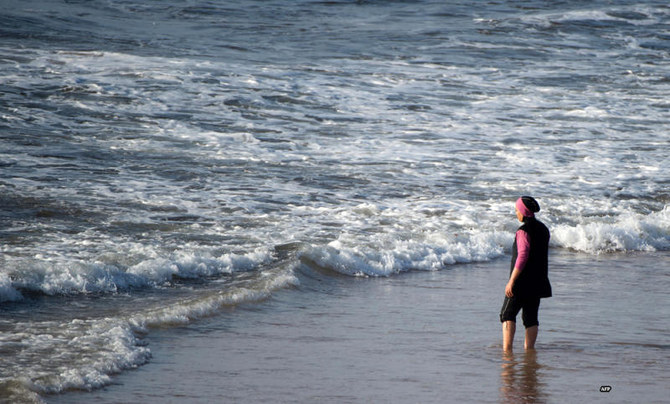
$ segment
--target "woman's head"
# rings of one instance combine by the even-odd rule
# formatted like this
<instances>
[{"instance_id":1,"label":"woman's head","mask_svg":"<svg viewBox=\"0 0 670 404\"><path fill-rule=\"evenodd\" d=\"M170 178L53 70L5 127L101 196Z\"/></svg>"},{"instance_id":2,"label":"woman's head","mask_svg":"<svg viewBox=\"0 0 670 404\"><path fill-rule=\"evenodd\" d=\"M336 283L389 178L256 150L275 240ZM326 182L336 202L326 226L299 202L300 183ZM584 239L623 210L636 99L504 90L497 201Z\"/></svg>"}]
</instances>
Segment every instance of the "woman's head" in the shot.
<instances>
[{"instance_id":1,"label":"woman's head","mask_svg":"<svg viewBox=\"0 0 670 404\"><path fill-rule=\"evenodd\" d=\"M518 217L520 221L523 221L523 218L534 217L534 213L540 211L540 207L537 201L533 197L527 196L523 196L518 198L515 205Z\"/></svg>"}]
</instances>

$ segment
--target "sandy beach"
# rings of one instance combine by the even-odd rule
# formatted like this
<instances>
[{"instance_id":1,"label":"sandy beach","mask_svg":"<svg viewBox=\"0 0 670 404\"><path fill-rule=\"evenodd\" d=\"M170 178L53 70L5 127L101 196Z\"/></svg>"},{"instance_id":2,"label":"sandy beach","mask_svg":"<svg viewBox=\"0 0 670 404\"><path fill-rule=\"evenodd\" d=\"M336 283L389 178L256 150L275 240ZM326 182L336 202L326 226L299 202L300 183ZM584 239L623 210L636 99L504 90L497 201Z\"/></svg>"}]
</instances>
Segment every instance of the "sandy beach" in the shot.
<instances>
[{"instance_id":1,"label":"sandy beach","mask_svg":"<svg viewBox=\"0 0 670 404\"><path fill-rule=\"evenodd\" d=\"M507 273L507 260L458 265L437 272L412 272L389 278L362 278L334 277L303 266L299 277L302 284L294 290L284 290L260 304L248 304L182 328L152 331L146 340L153 354L150 364L114 377L113 384L94 392L76 392L47 397L47 403L103 403L136 402L150 403L269 402L296 403L320 402L337 403L379 402L407 403L470 402L494 403L577 402L664 402L669 392L670 335L667 330L670 312L665 295L669 281L670 253L643 253L596 256L553 250L551 257L551 277L555 297L543 300L540 311L540 333L536 352L524 353L522 332L517 332L514 355L506 356L501 353L500 326L497 317Z\"/></svg>"}]
</instances>

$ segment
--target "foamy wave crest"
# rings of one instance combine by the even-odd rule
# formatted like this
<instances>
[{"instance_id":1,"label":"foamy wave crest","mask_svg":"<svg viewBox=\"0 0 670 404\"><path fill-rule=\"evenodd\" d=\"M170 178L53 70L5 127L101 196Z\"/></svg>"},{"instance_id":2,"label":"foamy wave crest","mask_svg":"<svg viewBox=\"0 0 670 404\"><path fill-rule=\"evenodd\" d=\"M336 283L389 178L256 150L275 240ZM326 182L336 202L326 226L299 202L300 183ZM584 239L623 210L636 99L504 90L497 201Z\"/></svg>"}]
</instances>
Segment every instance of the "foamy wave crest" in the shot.
<instances>
[{"instance_id":1,"label":"foamy wave crest","mask_svg":"<svg viewBox=\"0 0 670 404\"><path fill-rule=\"evenodd\" d=\"M231 253L216 257L183 252L178 252L169 258L159 258L144 261L129 268L127 273L139 276L154 284L159 284L170 280L174 277L187 278L197 278L250 270L262 263L267 262L271 259L271 254L269 249L262 248L246 254L239 254Z\"/></svg>"},{"instance_id":2,"label":"foamy wave crest","mask_svg":"<svg viewBox=\"0 0 670 404\"><path fill-rule=\"evenodd\" d=\"M670 249L670 207L666 206L663 210L648 215L628 214L617 217L615 221L608 221L604 219L576 225L555 225L552 230L552 245L564 248L568 248L589 253L597 253L623 251L653 251Z\"/></svg>"},{"instance_id":3,"label":"foamy wave crest","mask_svg":"<svg viewBox=\"0 0 670 404\"><path fill-rule=\"evenodd\" d=\"M250 279L233 286L220 290L203 294L166 307L162 306L139 314L130 319L130 323L138 330L144 330L148 327L162 326L188 323L199 318L214 314L219 311L222 307L264 300L270 296L276 290L299 285L299 279L295 276L292 268L271 270L257 273Z\"/></svg>"},{"instance_id":4,"label":"foamy wave crest","mask_svg":"<svg viewBox=\"0 0 670 404\"><path fill-rule=\"evenodd\" d=\"M10 277L5 272L0 272L0 302L7 301L14 301L21 300L22 296L19 291L14 288L11 281Z\"/></svg>"},{"instance_id":5,"label":"foamy wave crest","mask_svg":"<svg viewBox=\"0 0 670 404\"><path fill-rule=\"evenodd\" d=\"M94 293L110 293L136 288L155 287L169 282L175 278L191 279L251 270L261 264L269 262L272 258L271 251L267 249L258 249L246 254L227 253L217 257L213 257L205 253L175 252L168 258L148 258L128 267L100 262L89 263L63 260L35 260L17 263L17 267L10 275L0 273L0 297L3 301L21 299L20 290L53 295L65 294L70 295Z\"/></svg>"},{"instance_id":6,"label":"foamy wave crest","mask_svg":"<svg viewBox=\"0 0 670 404\"><path fill-rule=\"evenodd\" d=\"M437 270L451 264L491 260L504 254L503 245L510 243L510 236L499 232L476 233L468 236L448 235L436 232L414 237L401 237L397 235L374 244L364 243L358 238L343 234L338 239L324 246L309 248L301 254L301 258L308 263L351 276L386 276L409 270Z\"/></svg>"},{"instance_id":7,"label":"foamy wave crest","mask_svg":"<svg viewBox=\"0 0 670 404\"><path fill-rule=\"evenodd\" d=\"M114 292L134 287L142 287L147 286L147 279L126 272L113 265L107 265L99 263L65 262L42 261L21 262L19 267L12 274L12 286L20 290L42 293L47 295L70 294Z\"/></svg>"},{"instance_id":8,"label":"foamy wave crest","mask_svg":"<svg viewBox=\"0 0 670 404\"><path fill-rule=\"evenodd\" d=\"M550 27L554 23L565 23L585 21L604 22L619 22L636 25L650 25L658 22L658 11L642 7L631 6L626 7L607 9L587 9L577 10L555 13L547 13L531 14L520 17L520 20L527 23L531 23L546 27Z\"/></svg>"},{"instance_id":9,"label":"foamy wave crest","mask_svg":"<svg viewBox=\"0 0 670 404\"><path fill-rule=\"evenodd\" d=\"M268 298L274 291L299 284L290 265L265 271L252 273L240 282L225 286L220 290L206 290L194 297L143 310L128 317L103 318L87 320L77 319L64 322L51 321L33 322L28 325L16 324L17 329L0 334L0 345L21 356L21 360L8 360L5 370L7 375L21 375L21 377L0 377L0 403L4 394L15 398L12 402L24 402L29 399L40 403L39 395L58 393L68 390L91 390L110 384L112 375L127 369L139 367L150 360L151 352L137 337L149 328L181 324L206 316L214 314L223 307L242 303L259 301Z\"/></svg>"},{"instance_id":10,"label":"foamy wave crest","mask_svg":"<svg viewBox=\"0 0 670 404\"><path fill-rule=\"evenodd\" d=\"M37 402L38 397L27 392L48 393L57 393L70 389L79 389L90 390L111 383L110 375L126 369L138 367L150 359L150 350L140 344L127 322L117 319L106 318L97 320L75 320L63 323L49 322L34 323L18 332L7 334L0 341L13 347L21 346L21 361L6 364L7 374L22 374L20 379L5 378L0 381L0 385L22 399L30 397Z\"/></svg>"}]
</instances>

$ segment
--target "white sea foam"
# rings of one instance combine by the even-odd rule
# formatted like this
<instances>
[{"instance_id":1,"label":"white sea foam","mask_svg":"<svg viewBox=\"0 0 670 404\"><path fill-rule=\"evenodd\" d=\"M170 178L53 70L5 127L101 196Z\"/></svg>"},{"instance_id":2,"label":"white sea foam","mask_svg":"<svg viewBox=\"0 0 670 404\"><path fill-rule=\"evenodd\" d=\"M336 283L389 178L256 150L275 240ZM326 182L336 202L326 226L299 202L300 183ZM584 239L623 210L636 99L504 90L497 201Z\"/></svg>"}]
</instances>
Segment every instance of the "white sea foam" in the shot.
<instances>
[{"instance_id":1,"label":"white sea foam","mask_svg":"<svg viewBox=\"0 0 670 404\"><path fill-rule=\"evenodd\" d=\"M266 248L261 248L245 254L228 253L218 257L204 256L182 251L174 253L171 258L161 258L144 261L129 268L127 272L141 277L155 284L159 284L170 280L176 276L183 278L195 278L226 274L239 271L245 271L253 269L260 264L268 262L271 258L270 251Z\"/></svg>"},{"instance_id":2,"label":"white sea foam","mask_svg":"<svg viewBox=\"0 0 670 404\"><path fill-rule=\"evenodd\" d=\"M369 239L352 235L344 235L325 246L318 246L308 249L301 254L302 258L323 268L327 268L343 274L355 276L386 276L410 270L440 270L451 264L491 260L502 255L504 250L501 244L509 239L508 235L500 234L496 232L459 236L448 235L441 232L432 232L421 235L396 234L385 236L380 240L371 243Z\"/></svg>"},{"instance_id":3,"label":"white sea foam","mask_svg":"<svg viewBox=\"0 0 670 404\"><path fill-rule=\"evenodd\" d=\"M302 259L311 264L345 274L356 276L386 276L409 270L437 270L453 264L491 260L510 252L514 231L519 224L512 214L512 202L489 202L486 208L476 205L447 207L431 211L427 207L410 209L392 208L381 208L377 205L365 204L329 213L327 209L319 209L321 215L334 216L348 224L348 228L334 240L323 245L313 245L300 253ZM545 209L537 216L548 225L552 233L551 246L555 248L566 248L592 253L623 251L650 251L670 249L670 225L669 208L647 214L635 213L636 201L632 200L626 204L608 202L598 203L588 199L575 200L550 198L542 201ZM381 234L369 230L385 225L387 230Z\"/></svg>"},{"instance_id":4,"label":"white sea foam","mask_svg":"<svg viewBox=\"0 0 670 404\"><path fill-rule=\"evenodd\" d=\"M23 398L31 396L27 389L41 393L59 393L70 389L89 390L101 387L110 383L112 375L125 369L134 368L148 362L152 352L136 337L150 328L181 324L216 313L224 306L229 306L266 299L276 290L299 285L291 266L260 272L243 282L233 285L222 286L220 290L205 291L188 298L167 303L163 301L153 307L137 307L129 317L122 316L93 319L76 319L64 322L52 321L35 322L24 325L22 329L0 334L0 344L16 349L21 348L22 361L27 362L26 367L21 362L9 363L5 370L9 374L22 374L20 379L0 379L0 388L9 389L3 382L16 384L17 395Z\"/></svg>"},{"instance_id":5,"label":"white sea foam","mask_svg":"<svg viewBox=\"0 0 670 404\"><path fill-rule=\"evenodd\" d=\"M621 22L636 25L649 25L658 23L659 19L655 11L647 7L630 6L610 9L601 9L587 8L561 12L543 13L532 14L519 17L522 21L539 25L545 27L550 27L553 22L559 22L566 23L578 21L596 21L600 22L604 21Z\"/></svg>"},{"instance_id":6,"label":"white sea foam","mask_svg":"<svg viewBox=\"0 0 670 404\"><path fill-rule=\"evenodd\" d=\"M149 349L141 345L127 323L118 319L107 318L96 320L75 320L61 323L54 321L35 322L24 325L23 329L13 333L5 333L0 341L13 347L22 346L21 362L7 363L4 370L9 374L21 374L21 378L17 380L23 387L42 393L55 393L70 389L84 389L89 390L110 383L110 375L125 369L136 367L145 363L150 357Z\"/></svg>"},{"instance_id":7,"label":"white sea foam","mask_svg":"<svg viewBox=\"0 0 670 404\"><path fill-rule=\"evenodd\" d=\"M129 321L136 329L144 330L148 327L153 327L188 323L194 320L217 313L223 306L232 306L244 303L259 301L267 298L276 290L299 285L299 279L294 275L292 267L262 271L250 282L225 287L217 291L204 293L168 306L163 305L145 310L131 317Z\"/></svg>"},{"instance_id":8,"label":"white sea foam","mask_svg":"<svg viewBox=\"0 0 670 404\"><path fill-rule=\"evenodd\" d=\"M19 290L43 293L49 295L65 294L70 295L96 293L114 293L131 289L160 286L177 278L199 278L252 270L262 264L270 261L272 257L269 248L264 248L244 254L229 253L218 256L213 256L207 253L200 254L184 251L177 251L167 257L158 257L143 259L125 269L119 266L100 262L89 263L76 261L51 260L39 259L27 262L23 261L17 262L14 270L10 274L0 271L0 297L3 301L22 299ZM145 248L140 248L145 253L152 251Z\"/></svg>"},{"instance_id":9,"label":"white sea foam","mask_svg":"<svg viewBox=\"0 0 670 404\"><path fill-rule=\"evenodd\" d=\"M150 359L150 352L148 348L138 345L138 341L128 325L116 322L112 319L105 319L92 324L86 333L82 335L77 334L64 348L55 348L67 350L61 352L61 356L73 356L73 363L64 360L54 375L36 379L33 383L40 391L52 393L59 392L69 389L93 389L109 384L111 375L125 369L133 368L142 365ZM62 358L55 356L57 360Z\"/></svg>"},{"instance_id":10,"label":"white sea foam","mask_svg":"<svg viewBox=\"0 0 670 404\"><path fill-rule=\"evenodd\" d=\"M4 272L0 272L0 302L7 301L13 301L20 300L22 297L21 293L13 287L12 282L8 274Z\"/></svg>"},{"instance_id":11,"label":"white sea foam","mask_svg":"<svg viewBox=\"0 0 670 404\"><path fill-rule=\"evenodd\" d=\"M598 253L620 251L653 251L670 249L670 208L666 206L662 211L647 215L633 214L627 214L617 217L602 218L598 220L585 220L581 223L576 225L558 224L552 230L552 245L590 253Z\"/></svg>"}]
</instances>

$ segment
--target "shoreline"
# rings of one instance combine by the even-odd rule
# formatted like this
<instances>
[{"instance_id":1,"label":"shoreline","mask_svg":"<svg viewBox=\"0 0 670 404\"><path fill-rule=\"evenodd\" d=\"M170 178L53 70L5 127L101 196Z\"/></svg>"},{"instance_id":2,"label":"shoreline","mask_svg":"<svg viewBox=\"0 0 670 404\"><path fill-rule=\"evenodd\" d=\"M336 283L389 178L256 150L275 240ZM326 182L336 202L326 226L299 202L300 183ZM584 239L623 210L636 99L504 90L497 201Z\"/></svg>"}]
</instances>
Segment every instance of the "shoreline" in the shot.
<instances>
[{"instance_id":1,"label":"shoreline","mask_svg":"<svg viewBox=\"0 0 670 404\"><path fill-rule=\"evenodd\" d=\"M653 288L658 282L641 280L643 276L654 275L653 268L670 268L670 252L612 254L597 256L552 250L550 274L555 296L542 302L540 310L540 332L535 353L523 353L523 329L517 330L513 357L503 355L498 315L508 271L506 258L488 262L456 265L434 272L410 272L386 278L366 278L330 277L310 271L299 274L301 285L295 290L281 290L264 302L241 306L181 328L151 330L146 339L154 357L147 365L113 376L113 384L92 392L72 392L44 397L47 403L120 402L203 402L440 402L447 401L518 402L524 397L534 397L534 401L561 402L587 399L596 402L623 402L642 399L646 402L661 402L669 392L665 367L670 359L670 341L662 326L670 321L670 313L660 300L655 303L662 310L654 322L635 305L615 319L611 316L620 309L612 299L620 297L635 278ZM633 327L616 335L622 321ZM649 304L663 295L650 291ZM605 274L615 271L614 282L607 283ZM600 392L600 386L611 386L611 392ZM627 269L637 263L636 271Z\"/></svg>"}]
</instances>

